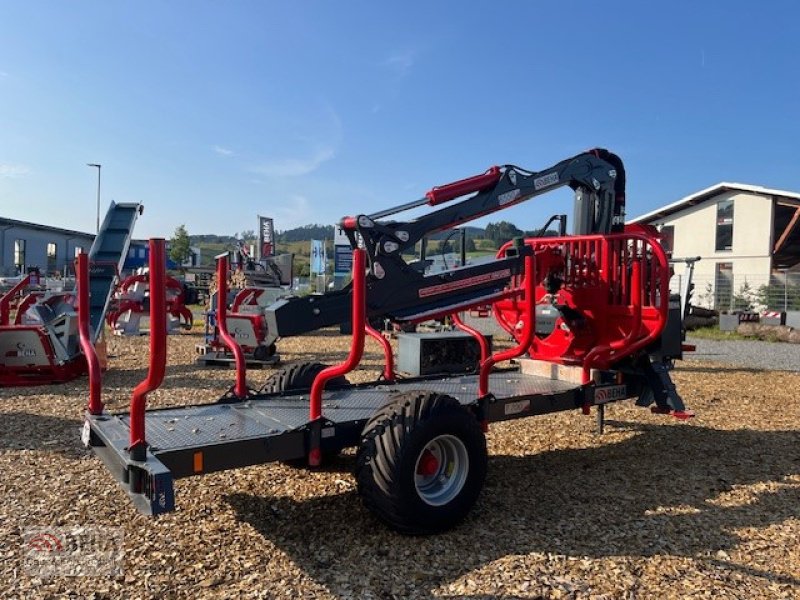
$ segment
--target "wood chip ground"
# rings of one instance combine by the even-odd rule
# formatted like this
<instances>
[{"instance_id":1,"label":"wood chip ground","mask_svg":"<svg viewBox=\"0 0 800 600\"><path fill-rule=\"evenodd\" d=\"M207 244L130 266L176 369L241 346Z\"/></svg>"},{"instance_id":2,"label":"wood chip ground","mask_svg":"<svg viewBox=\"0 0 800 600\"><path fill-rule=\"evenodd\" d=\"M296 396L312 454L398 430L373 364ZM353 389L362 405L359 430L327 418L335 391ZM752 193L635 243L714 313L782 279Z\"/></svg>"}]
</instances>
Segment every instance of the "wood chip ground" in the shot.
<instances>
[{"instance_id":1,"label":"wood chip ground","mask_svg":"<svg viewBox=\"0 0 800 600\"><path fill-rule=\"evenodd\" d=\"M572 412L494 425L489 435L489 474L480 500L465 523L447 535L410 539L387 531L360 504L351 474L353 454L344 455L330 470L311 472L273 464L179 480L176 484L177 511L152 520L139 514L96 456L82 447L79 432L88 389L84 379L65 385L0 390L0 597L7 598L594 598L799 598L800 590L800 374L748 370L686 360L674 374L679 390L698 416L688 423L655 416L627 402L609 407L607 434L595 435L595 420ZM120 576L40 578L25 573L23 534L29 527L114 526L124 530L124 566ZM215 400L232 385L232 370L194 367L198 333L171 336L166 383L148 399L153 407ZM111 338L111 369L105 376L104 396L111 410L125 409L132 387L145 376L148 338ZM331 330L279 342L284 361L317 359L331 363L344 355L349 341ZM376 344L368 339L365 368L350 379L367 381L378 373L382 361ZM250 373L255 383L269 376L270 369Z\"/></svg>"}]
</instances>

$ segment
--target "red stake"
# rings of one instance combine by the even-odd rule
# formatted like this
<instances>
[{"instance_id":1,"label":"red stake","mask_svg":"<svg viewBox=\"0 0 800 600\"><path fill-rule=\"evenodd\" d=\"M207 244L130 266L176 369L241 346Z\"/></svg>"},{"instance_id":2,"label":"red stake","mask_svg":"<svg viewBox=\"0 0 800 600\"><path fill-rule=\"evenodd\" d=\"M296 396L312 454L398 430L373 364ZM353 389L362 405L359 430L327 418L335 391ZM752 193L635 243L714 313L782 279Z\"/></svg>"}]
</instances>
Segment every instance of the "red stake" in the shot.
<instances>
[{"instance_id":1,"label":"red stake","mask_svg":"<svg viewBox=\"0 0 800 600\"><path fill-rule=\"evenodd\" d=\"M384 353L385 361L383 376L384 380L389 381L394 381L394 371L393 352L389 341L366 321L365 324L365 331L381 345Z\"/></svg>"},{"instance_id":2,"label":"red stake","mask_svg":"<svg viewBox=\"0 0 800 600\"><path fill-rule=\"evenodd\" d=\"M478 342L481 353L481 364L486 360L489 354L489 349L488 342L483 334L482 334L476 329L464 323L460 317L459 313L455 312L451 314L452 321L459 329L473 336Z\"/></svg>"},{"instance_id":3,"label":"red stake","mask_svg":"<svg viewBox=\"0 0 800 600\"><path fill-rule=\"evenodd\" d=\"M353 252L353 263L352 270L353 276L352 299L352 336L350 352L346 360L341 364L328 367L320 372L313 381L310 396L310 420L314 421L322 417L322 394L327 381L352 371L359 363L363 354L366 324L365 279L365 250L356 248Z\"/></svg>"},{"instance_id":4,"label":"red stake","mask_svg":"<svg viewBox=\"0 0 800 600\"><path fill-rule=\"evenodd\" d=\"M236 397L242 399L247 396L246 373L246 365L243 352L239 344L229 332L227 326L227 292L228 254L217 257L217 278L218 282L217 295L217 326L219 330L220 337L224 343L233 353L236 367L236 381L234 387L234 393Z\"/></svg>"},{"instance_id":5,"label":"red stake","mask_svg":"<svg viewBox=\"0 0 800 600\"><path fill-rule=\"evenodd\" d=\"M488 380L492 367L498 362L517 357L528 351L533 340L533 334L535 327L535 289L534 256L524 256L524 306L525 324L522 336L517 346L490 356L481 363L479 378L479 398L488 395Z\"/></svg>"},{"instance_id":6,"label":"red stake","mask_svg":"<svg viewBox=\"0 0 800 600\"><path fill-rule=\"evenodd\" d=\"M89 326L89 263L87 254L82 252L77 256L78 298L78 318L79 340L81 348L87 360L89 381L89 397L88 410L91 415L102 415L104 405L101 399L101 370L96 350L92 342ZM102 321L99 326L103 326Z\"/></svg>"},{"instance_id":7,"label":"red stake","mask_svg":"<svg viewBox=\"0 0 800 600\"><path fill-rule=\"evenodd\" d=\"M167 348L166 287L165 239L149 239L149 283L150 305L150 342L149 367L147 377L137 385L133 392L130 408L130 419L129 452L135 460L145 460L144 452L147 446L145 434L145 411L147 394L155 390L162 384L165 373Z\"/></svg>"}]
</instances>

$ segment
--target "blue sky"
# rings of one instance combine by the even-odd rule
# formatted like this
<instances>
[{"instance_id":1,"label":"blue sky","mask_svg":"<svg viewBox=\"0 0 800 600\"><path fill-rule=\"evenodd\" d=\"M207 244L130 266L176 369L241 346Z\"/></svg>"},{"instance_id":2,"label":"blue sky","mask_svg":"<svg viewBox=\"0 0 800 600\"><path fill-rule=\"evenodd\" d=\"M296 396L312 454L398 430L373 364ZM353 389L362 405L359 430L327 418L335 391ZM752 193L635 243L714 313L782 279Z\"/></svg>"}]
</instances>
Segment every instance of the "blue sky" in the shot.
<instances>
[{"instance_id":1,"label":"blue sky","mask_svg":"<svg viewBox=\"0 0 800 600\"><path fill-rule=\"evenodd\" d=\"M632 217L724 180L800 191L800 2L781 2L375 2L44 1L0 0L0 215L88 231L94 230L96 172L85 163L102 163L102 203L142 201L146 211L137 224L137 237L169 235L183 222L191 233L231 234L256 227L256 214L274 216L279 230L313 222L332 223L344 215L377 210L420 198L430 187L481 172L490 165L511 163L536 171L588 148L602 145L622 155L628 170L628 215ZM564 190L493 216L530 229L541 225L549 214L571 209L571 194Z\"/></svg>"}]
</instances>

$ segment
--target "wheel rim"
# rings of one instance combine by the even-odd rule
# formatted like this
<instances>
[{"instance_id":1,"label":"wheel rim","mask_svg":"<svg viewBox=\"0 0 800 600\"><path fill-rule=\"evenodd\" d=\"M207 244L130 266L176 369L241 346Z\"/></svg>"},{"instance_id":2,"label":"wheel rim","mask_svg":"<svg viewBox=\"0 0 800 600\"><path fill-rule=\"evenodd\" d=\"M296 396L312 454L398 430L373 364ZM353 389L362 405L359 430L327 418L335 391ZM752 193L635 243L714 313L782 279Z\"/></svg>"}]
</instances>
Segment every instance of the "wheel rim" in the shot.
<instances>
[{"instance_id":1,"label":"wheel rim","mask_svg":"<svg viewBox=\"0 0 800 600\"><path fill-rule=\"evenodd\" d=\"M460 439L451 435L441 435L431 440L420 453L416 460L414 481L416 490L420 498L426 503L433 506L442 506L453 500L460 492L464 486L469 470L469 459L466 447Z\"/></svg>"}]
</instances>

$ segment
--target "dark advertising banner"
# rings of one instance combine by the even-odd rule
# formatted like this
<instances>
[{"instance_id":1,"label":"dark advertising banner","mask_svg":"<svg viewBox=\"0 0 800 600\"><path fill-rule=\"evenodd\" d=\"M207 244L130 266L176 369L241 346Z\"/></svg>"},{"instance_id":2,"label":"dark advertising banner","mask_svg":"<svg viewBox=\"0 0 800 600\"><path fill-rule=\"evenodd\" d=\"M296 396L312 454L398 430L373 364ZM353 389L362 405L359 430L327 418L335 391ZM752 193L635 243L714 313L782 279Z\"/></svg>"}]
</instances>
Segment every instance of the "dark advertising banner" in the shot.
<instances>
[{"instance_id":1,"label":"dark advertising banner","mask_svg":"<svg viewBox=\"0 0 800 600\"><path fill-rule=\"evenodd\" d=\"M258 254L260 258L270 257L275 255L274 232L273 218L259 216L259 249Z\"/></svg>"},{"instance_id":2,"label":"dark advertising banner","mask_svg":"<svg viewBox=\"0 0 800 600\"><path fill-rule=\"evenodd\" d=\"M334 274L338 276L345 276L350 275L352 268L352 249L350 246L336 245L334 248Z\"/></svg>"}]
</instances>

